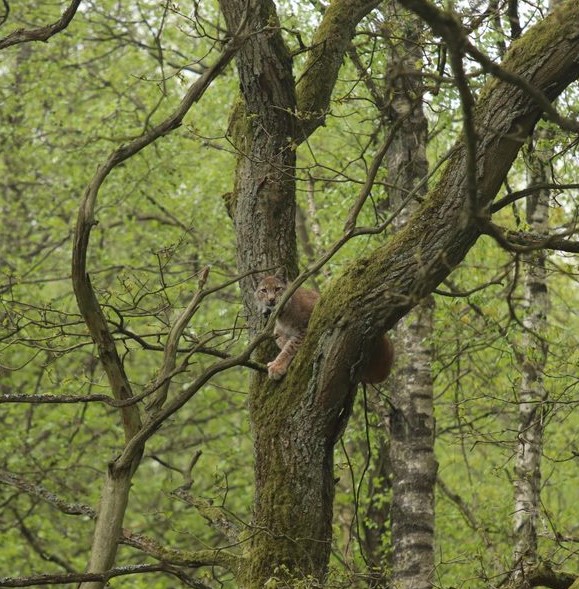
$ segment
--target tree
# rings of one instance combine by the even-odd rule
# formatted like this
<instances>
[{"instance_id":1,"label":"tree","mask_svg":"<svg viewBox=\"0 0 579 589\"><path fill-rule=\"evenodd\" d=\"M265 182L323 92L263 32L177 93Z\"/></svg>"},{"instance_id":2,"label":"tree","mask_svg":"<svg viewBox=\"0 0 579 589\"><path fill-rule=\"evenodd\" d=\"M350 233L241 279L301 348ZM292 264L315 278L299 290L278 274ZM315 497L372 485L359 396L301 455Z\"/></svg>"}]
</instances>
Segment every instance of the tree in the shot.
<instances>
[{"instance_id":1,"label":"tree","mask_svg":"<svg viewBox=\"0 0 579 589\"><path fill-rule=\"evenodd\" d=\"M434 455L434 413L432 371L433 355L432 344L434 299L426 296L397 326L399 357L397 376L391 387L392 414L390 420L390 461L392 465L392 497L391 520L392 546L392 582L399 587L432 587L435 567L434 529L435 489L437 465ZM404 71L411 75L394 77L391 83L393 88L391 107L394 120L401 122L398 136L388 153L389 176L400 189L390 191L394 211L402 209L394 221L397 229L402 230L417 207L418 199L426 194L427 187L424 179L428 177L428 164L426 156L428 125L422 102L426 91L420 75L421 53L421 38L424 34L424 24L412 14L404 14L399 17L402 34L391 33L388 37L392 39L399 37L404 40L392 49L389 65L394 72ZM386 21L396 23L396 8L394 4ZM402 204L415 193L413 206Z\"/></svg>"},{"instance_id":2,"label":"tree","mask_svg":"<svg viewBox=\"0 0 579 589\"><path fill-rule=\"evenodd\" d=\"M246 2L223 0L219 3L228 31L223 31L216 10L196 6L192 37L195 48L213 57L189 66L195 77L178 101L179 83L167 74L169 57L183 58L168 32L166 47L160 40L179 7L166 5L157 13L146 3L138 6L139 19L112 15L118 34L91 24L115 49L126 51L124 41L154 57L161 98L149 90L132 98L136 118L125 127L134 137L117 144L96 171L80 200L72 245L72 285L86 332L74 334L71 328L79 323L45 306L27 309L25 285L16 269L27 257L18 250L11 253L17 259L6 279L5 320L11 367L26 366L33 361L22 352L30 344L37 354L63 355L69 338L75 338L71 348L87 348L86 358L67 355L70 370L78 370L84 360L94 383L97 356L104 371L105 395L90 393L55 396L22 394L34 373L45 384L44 366L28 371L10 368L19 378L7 386L4 402L101 404L115 409L123 434L104 438L114 451L105 474L98 511L54 499L45 488L6 471L2 482L70 513L82 513L97 520L89 564L84 576L68 563L62 564L71 575L47 579L54 583L81 581L83 587L102 587L109 578L127 571L115 567L121 545L133 546L161 563L134 567L128 572L161 571L194 586L203 586L194 571L207 566L227 569L239 587L322 585L327 581L332 543L332 511L335 489L333 448L347 426L353 408L358 377L373 342L434 291L452 270L459 267L480 236L487 233L505 248L527 247L573 249L575 244L564 237L505 232L491 217L504 203L492 204L524 141L543 114L567 133L577 131L577 123L560 115L550 103L579 76L577 55L579 9L569 0L523 34L499 65L472 43L456 15L423 0L402 0L401 5L412 11L441 38L452 67L452 80L461 104L464 130L417 210L393 237L356 255L325 288L310 324L308 335L286 378L278 384L267 380L262 362L271 356L274 346L266 341L272 318L264 328L253 301L250 273L284 266L293 278L298 276L298 251L295 228L298 161L329 117L345 56L361 23L380 3L335 1L323 9L309 43L280 18L281 8L266 0ZM219 82L234 58L242 92L232 108L227 134L237 156L233 190L224 198L235 236L235 273L221 260L228 271L223 281L213 283L209 269L194 261L197 289L193 295L185 293L192 276L179 270L180 244L156 254L159 268L150 282L132 260L122 265L132 271L118 280L105 250L95 239L97 216L108 221L107 236L118 219L107 216L103 186L121 189L130 183L132 165L147 178L156 178L145 148L165 149L159 140L168 135L180 155L188 137L179 131L194 103L203 108L205 91ZM242 366L252 369L248 403L254 454L254 494L251 520L239 535L223 510L190 494L197 453L181 468L159 458L159 463L183 475L185 485L171 496L196 507L206 520L235 537L234 546L197 550L170 548L171 529L166 530L166 545L125 528L130 488L144 467L143 456L177 414L184 415L206 386ZM384 233L393 216L365 225L373 179L370 173L337 238L295 283L296 287L363 237ZM239 281L251 343L241 342L236 326L218 333L219 302L231 297L231 286ZM191 228L179 222L179 216L148 194L156 222L189 237ZM465 59L474 60L489 78L476 98L471 88ZM215 326L201 334L187 332L187 324L203 315ZM114 83L107 79L99 91L112 91L122 110L127 107L123 92L114 93ZM155 241L149 231L140 231L137 241L126 245L143 255L138 239ZM103 260L108 268L104 279L95 278ZM43 333L51 333L49 350L42 350ZM14 192L12 176L8 175L4 190ZM176 316L164 312L176 305L183 308ZM292 54L288 38L295 39L298 49ZM146 66L131 54L135 68ZM12 173L20 183L24 172ZM175 192L184 194L176 178ZM74 37L74 19L67 30ZM33 335L21 338L24 327ZM61 296L70 298L70 286Z\"/></svg>"},{"instance_id":3,"label":"tree","mask_svg":"<svg viewBox=\"0 0 579 589\"><path fill-rule=\"evenodd\" d=\"M483 92L476 113L472 112L472 96L465 91L466 142L461 142L450 157L442 176L423 205L396 239L354 262L325 292L312 319L308 338L296 360L296 367L281 384L275 386L276 420L267 404L274 395L255 392L255 413L251 414L256 438L256 481L263 493L255 507L255 523L263 530L290 530L288 536L271 541L267 533L254 538L254 553L266 562L256 567L252 581L258 586L268 580L274 566L298 562L298 570L323 579L328 556L327 552L314 561L315 545L329 545L329 499L332 495L331 451L351 405L353 376L349 368L360 364L369 344L432 290L464 257L482 231L492 232L494 228L484 215L522 143L516 138L529 132L541 112L523 80L533 71L533 82L552 99L556 79L536 65L537 53L525 51L521 43L498 70L487 60L482 64L496 73L508 70L516 75L502 74L509 82L493 80ZM460 47L468 44L459 27L443 13L424 3L406 2L407 6L416 9L447 40L458 80L464 73L460 64ZM303 473L298 470L305 447L318 449L315 455L308 453L309 461ZM528 37L542 38L549 24L547 18ZM303 521L294 518L302 505L312 506ZM281 500L280 491L293 485L297 492ZM553 55L547 45L542 45L538 53L543 57ZM513 107L506 109L496 106L506 102ZM300 547L295 538L306 538ZM351 226L347 238L357 231ZM346 319L343 315L344 308L350 310ZM268 477L262 485L261 472ZM571 59L568 68L575 70ZM561 54L553 58L560 63ZM492 115L493 126L487 125ZM476 137L471 131L476 124Z\"/></svg>"}]
</instances>

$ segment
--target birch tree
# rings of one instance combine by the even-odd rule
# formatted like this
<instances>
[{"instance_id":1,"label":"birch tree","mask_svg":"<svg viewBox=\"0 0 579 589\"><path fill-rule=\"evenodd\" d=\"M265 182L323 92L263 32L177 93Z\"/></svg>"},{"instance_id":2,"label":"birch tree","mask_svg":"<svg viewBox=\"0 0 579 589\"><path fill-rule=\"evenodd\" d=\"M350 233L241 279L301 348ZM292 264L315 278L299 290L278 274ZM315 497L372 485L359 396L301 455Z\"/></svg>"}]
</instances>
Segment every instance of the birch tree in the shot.
<instances>
[{"instance_id":1,"label":"birch tree","mask_svg":"<svg viewBox=\"0 0 579 589\"><path fill-rule=\"evenodd\" d=\"M434 415L432 372L433 356L432 352L433 298L427 297L399 322L396 330L398 355L397 367L390 385L393 409L390 419L390 462L392 469L391 543L392 547L392 583L399 588L432 587L434 571L434 490L437 466L434 454ZM424 87L421 76L421 71L424 25L417 17L392 4L387 9L385 16L385 27L393 27L388 37L393 40L400 37L401 41L392 43L388 63L391 75L387 75L392 98L390 102L393 124L400 123L396 137L386 155L388 177L395 187L390 190L391 210L398 212L394 220L394 228L400 232L408 222L419 201L427 192L428 163L426 156L428 125L423 109Z\"/></svg>"},{"instance_id":2,"label":"birch tree","mask_svg":"<svg viewBox=\"0 0 579 589\"><path fill-rule=\"evenodd\" d=\"M524 573L537 563L537 527L539 523L541 479L541 455L543 451L543 433L547 395L544 383L544 377L548 348L547 340L545 336L549 304L545 250L538 250L524 254L525 267L524 286L524 314L523 321L524 331L521 349L521 370L522 374L519 403L519 421L518 444L515 471L515 507L514 511L515 553L515 568ZM535 194L526 198L526 222L533 232L545 236L548 232L549 190L540 190ZM530 185L549 185L548 166L540 154L534 153L530 155Z\"/></svg>"}]
</instances>

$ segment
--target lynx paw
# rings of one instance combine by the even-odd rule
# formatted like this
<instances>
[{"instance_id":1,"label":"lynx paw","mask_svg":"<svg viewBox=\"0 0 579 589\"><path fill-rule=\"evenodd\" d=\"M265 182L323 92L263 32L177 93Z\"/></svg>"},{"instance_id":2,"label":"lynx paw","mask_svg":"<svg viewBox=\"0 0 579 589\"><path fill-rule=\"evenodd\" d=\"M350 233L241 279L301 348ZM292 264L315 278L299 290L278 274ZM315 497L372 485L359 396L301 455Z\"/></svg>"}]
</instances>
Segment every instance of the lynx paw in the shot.
<instances>
[{"instance_id":1,"label":"lynx paw","mask_svg":"<svg viewBox=\"0 0 579 589\"><path fill-rule=\"evenodd\" d=\"M283 366L282 364L278 363L274 360L274 361L268 363L267 365L269 378L273 380L281 380L287 371L287 367Z\"/></svg>"}]
</instances>

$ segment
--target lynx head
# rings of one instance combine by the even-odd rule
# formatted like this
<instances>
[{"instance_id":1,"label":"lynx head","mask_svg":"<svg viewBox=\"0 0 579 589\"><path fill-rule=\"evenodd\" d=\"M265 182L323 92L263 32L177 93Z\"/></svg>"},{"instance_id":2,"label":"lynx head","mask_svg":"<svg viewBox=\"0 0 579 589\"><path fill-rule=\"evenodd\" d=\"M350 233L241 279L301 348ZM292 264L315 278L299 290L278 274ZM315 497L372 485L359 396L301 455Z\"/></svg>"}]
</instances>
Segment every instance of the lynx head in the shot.
<instances>
[{"instance_id":1,"label":"lynx head","mask_svg":"<svg viewBox=\"0 0 579 589\"><path fill-rule=\"evenodd\" d=\"M264 316L268 317L281 298L288 285L286 278L280 274L274 275L266 275L257 283L254 294L260 311Z\"/></svg>"}]
</instances>

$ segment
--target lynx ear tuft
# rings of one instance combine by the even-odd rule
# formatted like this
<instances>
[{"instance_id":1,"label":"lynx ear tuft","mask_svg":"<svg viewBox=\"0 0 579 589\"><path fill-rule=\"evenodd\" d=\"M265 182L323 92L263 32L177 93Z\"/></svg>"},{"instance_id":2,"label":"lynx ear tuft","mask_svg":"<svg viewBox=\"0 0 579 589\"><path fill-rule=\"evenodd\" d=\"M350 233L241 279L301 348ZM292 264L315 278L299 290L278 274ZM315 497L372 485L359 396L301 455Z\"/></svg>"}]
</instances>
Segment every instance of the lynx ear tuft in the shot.
<instances>
[{"instance_id":1,"label":"lynx ear tuft","mask_svg":"<svg viewBox=\"0 0 579 589\"><path fill-rule=\"evenodd\" d=\"M288 283L288 278L286 266L282 266L276 271L275 276L284 282Z\"/></svg>"}]
</instances>

